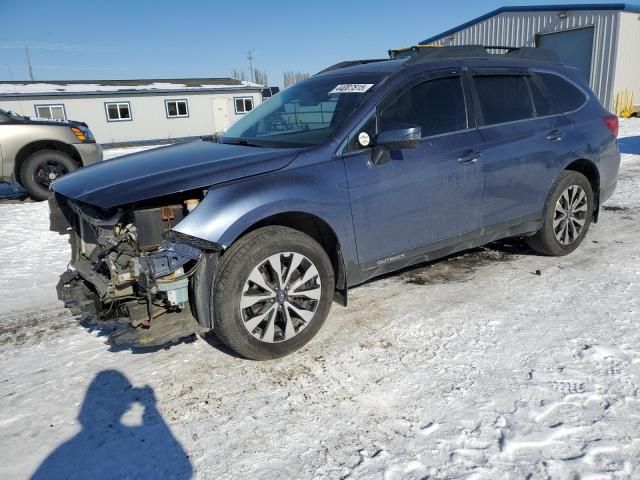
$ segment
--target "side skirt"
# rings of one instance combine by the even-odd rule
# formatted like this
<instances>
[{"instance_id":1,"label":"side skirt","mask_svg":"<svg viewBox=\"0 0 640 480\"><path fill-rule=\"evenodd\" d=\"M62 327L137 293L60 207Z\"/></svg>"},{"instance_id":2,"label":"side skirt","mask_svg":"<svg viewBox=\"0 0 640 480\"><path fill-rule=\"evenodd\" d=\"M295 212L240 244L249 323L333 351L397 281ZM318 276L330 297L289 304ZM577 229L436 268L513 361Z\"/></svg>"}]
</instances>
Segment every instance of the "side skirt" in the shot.
<instances>
[{"instance_id":1,"label":"side skirt","mask_svg":"<svg viewBox=\"0 0 640 480\"><path fill-rule=\"evenodd\" d=\"M362 277L359 282L349 285L351 286L381 275L402 269L406 267L444 257L461 251L479 247L496 240L526 234L532 234L542 228L543 220L536 214L509 222L481 229L434 243L403 252L381 259L366 262L360 265Z\"/></svg>"}]
</instances>

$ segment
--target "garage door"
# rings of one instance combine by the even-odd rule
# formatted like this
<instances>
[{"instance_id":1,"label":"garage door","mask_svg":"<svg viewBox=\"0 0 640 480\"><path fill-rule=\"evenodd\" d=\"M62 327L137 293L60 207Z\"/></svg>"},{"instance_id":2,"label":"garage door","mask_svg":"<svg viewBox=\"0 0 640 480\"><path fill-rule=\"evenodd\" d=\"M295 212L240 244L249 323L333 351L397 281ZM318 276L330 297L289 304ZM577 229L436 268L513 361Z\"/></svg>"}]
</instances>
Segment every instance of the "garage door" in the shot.
<instances>
[{"instance_id":1,"label":"garage door","mask_svg":"<svg viewBox=\"0 0 640 480\"><path fill-rule=\"evenodd\" d=\"M584 73L587 80L590 80L594 31L594 27L588 27L545 34L538 34L536 41L537 47L553 50L559 57L562 62L578 68Z\"/></svg>"}]
</instances>

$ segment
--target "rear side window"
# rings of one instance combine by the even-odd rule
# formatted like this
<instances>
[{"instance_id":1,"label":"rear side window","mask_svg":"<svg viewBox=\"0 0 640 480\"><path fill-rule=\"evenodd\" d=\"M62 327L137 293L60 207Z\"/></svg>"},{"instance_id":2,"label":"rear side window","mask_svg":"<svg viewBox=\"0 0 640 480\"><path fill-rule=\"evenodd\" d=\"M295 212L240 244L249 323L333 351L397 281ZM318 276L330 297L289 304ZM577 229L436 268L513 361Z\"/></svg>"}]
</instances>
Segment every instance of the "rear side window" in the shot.
<instances>
[{"instance_id":1,"label":"rear side window","mask_svg":"<svg viewBox=\"0 0 640 480\"><path fill-rule=\"evenodd\" d=\"M561 112L551 102L548 96L545 95L539 86L538 82L533 81L533 79L529 79L529 85L537 116L539 117L553 115Z\"/></svg>"},{"instance_id":2,"label":"rear side window","mask_svg":"<svg viewBox=\"0 0 640 480\"><path fill-rule=\"evenodd\" d=\"M426 81L413 87L402 94L390 104L383 108L380 118L380 130L387 130L416 125L421 127L422 137L426 137L466 129L468 125L465 104L464 93L460 77L449 77Z\"/></svg>"},{"instance_id":3,"label":"rear side window","mask_svg":"<svg viewBox=\"0 0 640 480\"><path fill-rule=\"evenodd\" d=\"M552 104L554 108L561 112L568 112L573 111L581 107L586 101L586 97L583 92L560 76L548 73L538 73L536 74L542 85L546 96Z\"/></svg>"},{"instance_id":4,"label":"rear side window","mask_svg":"<svg viewBox=\"0 0 640 480\"><path fill-rule=\"evenodd\" d=\"M485 125L489 125L526 119L534 117L532 100L525 77L518 75L484 75L474 77L476 87Z\"/></svg>"}]
</instances>

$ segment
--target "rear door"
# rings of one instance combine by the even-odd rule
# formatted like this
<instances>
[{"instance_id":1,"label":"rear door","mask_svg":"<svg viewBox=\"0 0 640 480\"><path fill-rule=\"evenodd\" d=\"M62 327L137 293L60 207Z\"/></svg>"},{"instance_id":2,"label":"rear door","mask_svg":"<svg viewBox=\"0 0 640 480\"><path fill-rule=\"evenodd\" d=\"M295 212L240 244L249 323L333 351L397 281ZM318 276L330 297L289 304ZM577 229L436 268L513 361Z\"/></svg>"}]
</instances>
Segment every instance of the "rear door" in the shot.
<instances>
[{"instance_id":1,"label":"rear door","mask_svg":"<svg viewBox=\"0 0 640 480\"><path fill-rule=\"evenodd\" d=\"M517 224L525 221L538 219L541 215L550 186L564 160L571 155L572 144L569 140L572 127L571 121L561 114L555 115L543 112L538 116L536 108L541 109L543 105L537 97L539 93L528 71L523 70L483 69L472 72L480 125L479 130L485 142L484 151L485 185L483 203L483 226L488 227L508 223Z\"/></svg>"},{"instance_id":2,"label":"rear door","mask_svg":"<svg viewBox=\"0 0 640 480\"><path fill-rule=\"evenodd\" d=\"M366 265L370 262L373 267L395 255L411 256L411 250L479 228L481 218L483 179L482 158L479 151L482 140L475 126L473 114L466 109L463 82L459 72L450 71L411 82L406 88L391 95L383 101L375 115L364 127L356 132L367 131L374 138L376 132L411 125L421 126L423 138L416 148L389 151L390 161L381 165L372 165L371 160L371 148L353 149L344 158L349 187L359 260Z\"/></svg>"}]
</instances>

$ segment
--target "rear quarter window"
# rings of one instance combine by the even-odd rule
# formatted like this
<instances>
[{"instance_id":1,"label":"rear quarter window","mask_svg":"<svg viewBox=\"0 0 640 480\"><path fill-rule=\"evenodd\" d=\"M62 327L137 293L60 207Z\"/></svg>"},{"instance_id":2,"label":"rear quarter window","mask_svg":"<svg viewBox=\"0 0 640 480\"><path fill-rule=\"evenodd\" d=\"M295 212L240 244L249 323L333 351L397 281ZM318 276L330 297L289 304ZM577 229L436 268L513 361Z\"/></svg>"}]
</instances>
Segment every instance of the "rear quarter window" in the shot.
<instances>
[{"instance_id":1,"label":"rear quarter window","mask_svg":"<svg viewBox=\"0 0 640 480\"><path fill-rule=\"evenodd\" d=\"M533 104L525 76L519 75L482 75L473 76L485 125L489 125L514 121L528 119L534 116Z\"/></svg>"},{"instance_id":2,"label":"rear quarter window","mask_svg":"<svg viewBox=\"0 0 640 480\"><path fill-rule=\"evenodd\" d=\"M562 112L568 112L576 110L585 104L587 100L586 95L578 88L563 78L555 74L538 72L536 76L542 87L544 95L545 95L555 110Z\"/></svg>"}]
</instances>

